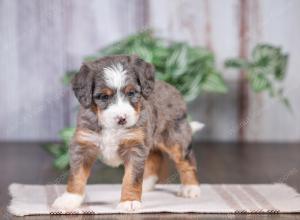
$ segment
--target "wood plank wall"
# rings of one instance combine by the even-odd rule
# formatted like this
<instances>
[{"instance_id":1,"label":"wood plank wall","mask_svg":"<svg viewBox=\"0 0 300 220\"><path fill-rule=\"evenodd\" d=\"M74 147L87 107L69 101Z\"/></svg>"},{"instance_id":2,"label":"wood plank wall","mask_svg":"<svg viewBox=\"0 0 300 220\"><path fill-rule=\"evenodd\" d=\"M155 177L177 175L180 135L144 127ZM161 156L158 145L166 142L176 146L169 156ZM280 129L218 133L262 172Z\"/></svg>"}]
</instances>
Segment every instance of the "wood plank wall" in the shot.
<instances>
[{"instance_id":1,"label":"wood plank wall","mask_svg":"<svg viewBox=\"0 0 300 220\"><path fill-rule=\"evenodd\" d=\"M58 131L64 127L74 124L77 103L69 89L64 87L60 80L66 70L79 69L83 56L93 53L98 49L127 35L146 28L154 28L157 35L170 39L187 41L194 45L206 46L216 54L217 64L230 86L228 95L205 94L189 105L190 112L193 118L205 122L207 127L196 139L206 141L255 141L296 142L300 140L300 84L299 63L300 49L300 12L300 1L296 0L137 0L54 0L50 1L32 0L0 0L0 107L0 141L45 141L58 139ZM254 95L244 82L243 73L224 69L223 64L225 58L239 56L249 58L252 47L261 42L269 42L282 47L291 54L288 73L285 83L294 111L290 113L276 100L271 99L266 95Z\"/></svg>"}]
</instances>

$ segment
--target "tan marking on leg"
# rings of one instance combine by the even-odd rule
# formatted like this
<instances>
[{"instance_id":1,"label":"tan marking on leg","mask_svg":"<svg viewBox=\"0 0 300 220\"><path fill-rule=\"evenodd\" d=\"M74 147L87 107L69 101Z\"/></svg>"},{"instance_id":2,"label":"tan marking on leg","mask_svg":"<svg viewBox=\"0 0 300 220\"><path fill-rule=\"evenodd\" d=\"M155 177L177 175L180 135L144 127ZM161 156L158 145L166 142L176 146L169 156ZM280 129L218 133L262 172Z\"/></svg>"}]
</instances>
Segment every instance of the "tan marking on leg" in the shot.
<instances>
[{"instance_id":1,"label":"tan marking on leg","mask_svg":"<svg viewBox=\"0 0 300 220\"><path fill-rule=\"evenodd\" d=\"M151 150L146 161L145 165L144 178L148 177L149 176L159 176L161 165L163 160L163 156L161 151L159 150Z\"/></svg>"},{"instance_id":2,"label":"tan marking on leg","mask_svg":"<svg viewBox=\"0 0 300 220\"><path fill-rule=\"evenodd\" d=\"M98 144L98 136L99 136L96 132L86 129L77 129L75 134L75 138L76 144L78 144L81 149L80 155L78 161L73 163L71 162L71 167L69 176L68 181L67 191L71 193L79 194L83 195L85 190L85 186L91 170L93 164L96 159L99 150L97 146Z\"/></svg>"},{"instance_id":3,"label":"tan marking on leg","mask_svg":"<svg viewBox=\"0 0 300 220\"><path fill-rule=\"evenodd\" d=\"M67 192L77 194L84 195L86 185L88 177L89 177L91 168L94 161L95 160L91 158L89 162L84 164L81 164L78 168L77 170L70 174L68 181L67 188Z\"/></svg>"},{"instance_id":4,"label":"tan marking on leg","mask_svg":"<svg viewBox=\"0 0 300 220\"><path fill-rule=\"evenodd\" d=\"M123 178L122 189L121 198L121 202L126 201L135 201L133 200L139 201L141 200L142 186L142 178L136 178L134 177L133 168L131 163L127 163L129 164L125 164L125 174Z\"/></svg>"},{"instance_id":5,"label":"tan marking on leg","mask_svg":"<svg viewBox=\"0 0 300 220\"><path fill-rule=\"evenodd\" d=\"M144 160L147 155L143 155L146 151L144 144L144 132L142 128L136 128L131 130L125 138L121 141L119 149L119 153L125 162L125 173L123 179L122 187L121 202L126 201L135 201L133 200L140 201L141 199L142 187L144 164Z\"/></svg>"},{"instance_id":6,"label":"tan marking on leg","mask_svg":"<svg viewBox=\"0 0 300 220\"><path fill-rule=\"evenodd\" d=\"M185 185L198 185L199 183L197 176L197 170L195 160L192 159L194 158L186 157L183 155L183 151L181 147L179 145L175 145L171 147L167 147L163 144L159 144L159 148L163 151L165 151L175 163L177 169L180 175L181 183Z\"/></svg>"}]
</instances>

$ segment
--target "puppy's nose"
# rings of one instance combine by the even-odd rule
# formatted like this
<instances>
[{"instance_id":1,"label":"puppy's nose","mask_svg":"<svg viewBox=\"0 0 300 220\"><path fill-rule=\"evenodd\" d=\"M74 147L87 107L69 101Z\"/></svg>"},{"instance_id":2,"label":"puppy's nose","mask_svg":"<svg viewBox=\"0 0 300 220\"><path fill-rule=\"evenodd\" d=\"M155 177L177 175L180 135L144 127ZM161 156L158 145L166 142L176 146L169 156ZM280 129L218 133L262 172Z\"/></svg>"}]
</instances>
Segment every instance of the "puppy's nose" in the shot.
<instances>
[{"instance_id":1,"label":"puppy's nose","mask_svg":"<svg viewBox=\"0 0 300 220\"><path fill-rule=\"evenodd\" d=\"M125 125L127 122L126 117L122 116L118 116L120 117L117 117L117 123L120 125Z\"/></svg>"}]
</instances>

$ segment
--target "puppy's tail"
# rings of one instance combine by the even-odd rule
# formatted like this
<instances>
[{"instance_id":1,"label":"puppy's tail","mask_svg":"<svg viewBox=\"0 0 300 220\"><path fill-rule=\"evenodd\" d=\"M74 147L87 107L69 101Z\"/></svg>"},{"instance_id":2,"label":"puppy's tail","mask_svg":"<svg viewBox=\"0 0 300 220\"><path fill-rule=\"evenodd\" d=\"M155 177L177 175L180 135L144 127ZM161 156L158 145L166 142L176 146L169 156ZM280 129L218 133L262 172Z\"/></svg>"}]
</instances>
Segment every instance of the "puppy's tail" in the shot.
<instances>
[{"instance_id":1,"label":"puppy's tail","mask_svg":"<svg viewBox=\"0 0 300 220\"><path fill-rule=\"evenodd\" d=\"M193 134L203 129L205 125L206 124L196 121L192 121L191 120L190 125L192 129L192 134Z\"/></svg>"}]
</instances>

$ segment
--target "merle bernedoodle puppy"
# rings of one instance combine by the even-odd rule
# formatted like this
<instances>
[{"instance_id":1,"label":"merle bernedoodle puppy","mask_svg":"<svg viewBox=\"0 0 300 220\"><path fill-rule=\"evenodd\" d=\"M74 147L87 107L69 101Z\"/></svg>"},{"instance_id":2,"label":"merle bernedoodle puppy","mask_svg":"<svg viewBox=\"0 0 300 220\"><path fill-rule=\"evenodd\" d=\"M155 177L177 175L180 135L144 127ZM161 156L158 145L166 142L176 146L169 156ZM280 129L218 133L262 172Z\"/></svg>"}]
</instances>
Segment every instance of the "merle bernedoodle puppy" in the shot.
<instances>
[{"instance_id":1,"label":"merle bernedoodle puppy","mask_svg":"<svg viewBox=\"0 0 300 220\"><path fill-rule=\"evenodd\" d=\"M74 93L81 105L78 117L76 131L70 145L70 173L66 192L56 199L53 205L54 208L69 211L80 207L84 199L86 184L94 161L98 158L108 165L115 167L124 164L125 172L123 179L121 197L118 208L127 211L138 210L141 206L141 192L152 190L158 180L158 173L162 164L162 152L167 153L174 162L179 173L182 185L179 192L180 197L199 197L200 190L196 170L196 165L192 150L190 146L193 131L200 129L201 124L196 122L189 123L187 119L187 107L180 93L172 86L164 82L155 79L155 71L153 66L136 56L119 55L106 57L90 62L84 63L72 81Z\"/></svg>"}]
</instances>

